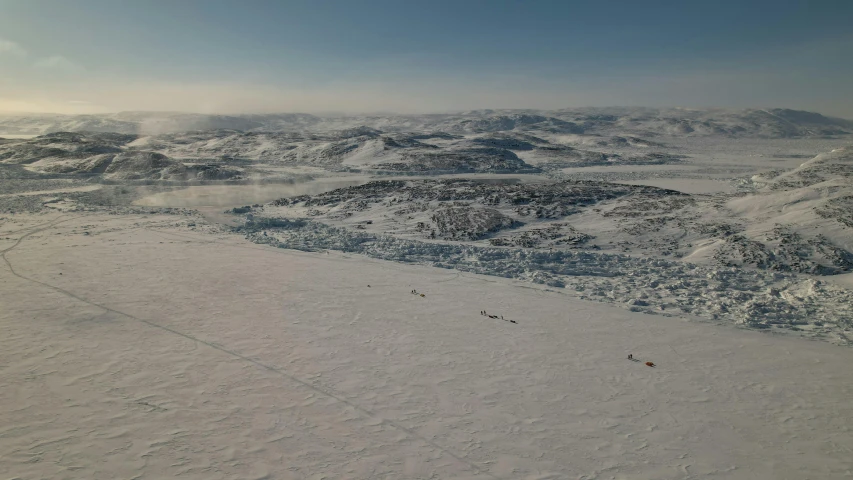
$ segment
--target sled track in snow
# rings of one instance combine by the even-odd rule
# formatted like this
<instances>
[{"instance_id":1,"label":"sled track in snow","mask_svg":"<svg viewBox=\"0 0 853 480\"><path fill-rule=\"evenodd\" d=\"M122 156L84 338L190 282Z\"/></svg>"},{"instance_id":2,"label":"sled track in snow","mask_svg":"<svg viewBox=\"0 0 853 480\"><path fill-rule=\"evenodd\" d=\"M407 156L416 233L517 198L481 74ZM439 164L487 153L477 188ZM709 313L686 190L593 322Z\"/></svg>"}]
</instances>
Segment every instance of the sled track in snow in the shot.
<instances>
[{"instance_id":1,"label":"sled track in snow","mask_svg":"<svg viewBox=\"0 0 853 480\"><path fill-rule=\"evenodd\" d=\"M22 275L16 271L6 255L17 247L25 239L32 235L49 229L59 224L79 217L67 218L61 221L61 217L49 222L34 226L32 230L22 236L11 246L3 250L0 254L12 274L16 277L42 286L84 303L114 314L127 318L204 345L233 357L255 365L263 369L276 374L313 391L333 399L340 403L352 408L367 417L380 420L380 423L403 432L411 438L420 440L454 459L479 475L483 475L498 480L502 479L469 461L395 421L384 418L369 410L355 403L325 386L314 384L293 375L280 368L269 365L212 342L203 340L194 336L154 322L91 301L62 288Z\"/></svg>"}]
</instances>

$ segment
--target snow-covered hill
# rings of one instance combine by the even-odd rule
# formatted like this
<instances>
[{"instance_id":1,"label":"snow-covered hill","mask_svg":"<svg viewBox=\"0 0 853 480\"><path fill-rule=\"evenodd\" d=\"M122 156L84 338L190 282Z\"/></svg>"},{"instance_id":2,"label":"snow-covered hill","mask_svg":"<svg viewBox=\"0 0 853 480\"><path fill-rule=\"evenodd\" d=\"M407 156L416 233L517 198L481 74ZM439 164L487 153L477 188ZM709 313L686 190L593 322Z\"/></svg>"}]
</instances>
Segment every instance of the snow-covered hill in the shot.
<instances>
[{"instance_id":1,"label":"snow-covered hill","mask_svg":"<svg viewBox=\"0 0 853 480\"><path fill-rule=\"evenodd\" d=\"M621 132L641 135L701 136L778 138L847 135L853 133L853 121L827 117L816 113L784 109L754 109L738 110L704 109L601 108L591 109L566 109L553 113L559 118L578 123L587 132Z\"/></svg>"},{"instance_id":2,"label":"snow-covered hill","mask_svg":"<svg viewBox=\"0 0 853 480\"><path fill-rule=\"evenodd\" d=\"M853 174L849 141L853 123L812 113L778 109L741 111L625 108L542 111L491 110L435 115L321 117L300 114L223 116L179 114L125 113L103 116L17 118L10 124L19 129L88 129L0 141L0 176L33 182L35 193L70 184L75 189L114 183L141 188L111 191L75 190L64 196L13 195L0 202L8 211L48 208L100 208L113 202L128 205L143 192L165 193L176 185L281 183L307 178L334 177L355 186L261 204L275 197L229 191L228 198L248 198L235 212L245 216L244 232L253 241L300 249L339 249L397 261L424 263L547 284L585 298L618 303L629 309L667 315L688 314L764 328L773 325L845 343L853 323L853 294L832 279L853 276ZM713 184L702 195L685 188L685 179ZM168 197L159 198L139 205L167 205ZM209 206L234 205L212 200ZM27 190L11 181L15 192Z\"/></svg>"},{"instance_id":3,"label":"snow-covered hill","mask_svg":"<svg viewBox=\"0 0 853 480\"><path fill-rule=\"evenodd\" d=\"M331 171L382 174L519 173L547 172L557 176L565 167L666 165L679 164L690 152L670 144L678 139L791 138L845 138L853 132L853 122L825 117L816 113L780 109L739 111L629 108L569 109L546 112L494 110L428 115L319 117L305 114L258 115L210 115L175 113L128 112L106 115L53 115L0 117L0 134L42 135L34 139L9 139L0 141L0 162L27 165L31 170L54 173L116 175L106 167L111 157L125 152L133 157L159 155L157 167L145 162L130 162L127 167L144 169L127 173L126 178L149 179L222 179L240 176L239 169L247 164L281 166L309 166ZM220 164L225 170L183 171L195 164Z\"/></svg>"},{"instance_id":4,"label":"snow-covered hill","mask_svg":"<svg viewBox=\"0 0 853 480\"><path fill-rule=\"evenodd\" d=\"M110 132L132 134L157 134L204 130L227 129L246 131L253 130L297 130L315 125L321 122L321 118L306 114L253 115L211 115L173 112L123 112L112 114L66 115L20 115L0 116L0 134L35 135L58 132Z\"/></svg>"},{"instance_id":5,"label":"snow-covered hill","mask_svg":"<svg viewBox=\"0 0 853 480\"><path fill-rule=\"evenodd\" d=\"M716 319L723 318L757 327L779 325L847 341L845 330L853 325L853 293L824 284L819 278L853 273L853 228L849 206L853 198L853 150L845 148L817 156L790 172L755 176L755 190L735 194L695 195L646 186L571 181L527 183L438 180L380 181L319 194L282 199L262 207L248 208L247 236L257 242L302 249L338 249L401 261L451 266L457 269L532 280L605 301L622 303L629 309L661 313L681 311Z\"/></svg>"},{"instance_id":6,"label":"snow-covered hill","mask_svg":"<svg viewBox=\"0 0 853 480\"><path fill-rule=\"evenodd\" d=\"M334 131L362 125L386 132L409 132L440 131L463 134L510 131L537 131L555 134L597 134L662 135L786 138L853 134L853 122L809 112L775 108L771 109L724 110L720 109L660 109L629 107L575 108L550 111L524 110L492 110L426 115L349 116L323 117L306 114L230 115L213 115L167 112L125 112L113 114L73 115L20 115L0 117L0 134L41 134L62 131L82 132L86 131L128 133L145 135L221 129L249 131Z\"/></svg>"},{"instance_id":7,"label":"snow-covered hill","mask_svg":"<svg viewBox=\"0 0 853 480\"><path fill-rule=\"evenodd\" d=\"M43 173L95 176L110 180L220 180L240 178L243 172L240 168L218 164L188 164L151 150L128 147L138 138L134 135L107 133L84 134L74 133L54 133L27 140L12 141L0 145L0 162L13 165L24 165L30 170Z\"/></svg>"}]
</instances>

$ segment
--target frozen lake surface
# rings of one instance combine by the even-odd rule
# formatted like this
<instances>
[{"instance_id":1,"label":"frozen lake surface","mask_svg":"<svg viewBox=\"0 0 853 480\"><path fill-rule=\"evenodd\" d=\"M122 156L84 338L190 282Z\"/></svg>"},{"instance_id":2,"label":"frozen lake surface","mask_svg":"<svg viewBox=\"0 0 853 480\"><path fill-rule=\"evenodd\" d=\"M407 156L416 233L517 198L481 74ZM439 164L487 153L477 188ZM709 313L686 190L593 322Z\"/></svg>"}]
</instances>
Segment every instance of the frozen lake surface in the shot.
<instances>
[{"instance_id":1,"label":"frozen lake surface","mask_svg":"<svg viewBox=\"0 0 853 480\"><path fill-rule=\"evenodd\" d=\"M853 351L826 343L635 313L507 280L334 253L305 253L250 244L239 236L200 230L192 216L72 214L18 217L0 226L0 247L7 262L0 270L0 366L1 473L7 478L174 478L201 479L258 478L394 478L539 479L549 478L716 479L842 478L851 471ZM518 323L479 315L482 309Z\"/></svg>"},{"instance_id":2,"label":"frozen lake surface","mask_svg":"<svg viewBox=\"0 0 853 480\"><path fill-rule=\"evenodd\" d=\"M348 177L346 178L326 178L292 183L276 184L236 185L218 185L192 186L155 194L141 198L134 203L141 206L176 207L233 207L268 202L281 198L309 194L317 194L340 188L367 183L368 179L364 177Z\"/></svg>"}]
</instances>

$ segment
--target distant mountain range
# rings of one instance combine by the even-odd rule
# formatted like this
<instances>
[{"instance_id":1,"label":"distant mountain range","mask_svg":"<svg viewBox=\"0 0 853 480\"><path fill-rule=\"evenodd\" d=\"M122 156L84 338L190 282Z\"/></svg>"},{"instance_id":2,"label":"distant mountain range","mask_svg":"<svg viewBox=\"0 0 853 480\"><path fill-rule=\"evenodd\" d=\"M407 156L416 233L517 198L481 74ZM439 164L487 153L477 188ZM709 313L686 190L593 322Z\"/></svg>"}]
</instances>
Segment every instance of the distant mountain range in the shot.
<instances>
[{"instance_id":1,"label":"distant mountain range","mask_svg":"<svg viewBox=\"0 0 853 480\"><path fill-rule=\"evenodd\" d=\"M358 115L329 117L295 113L287 114L212 115L168 112L127 112L92 115L26 115L0 116L0 135L39 135L56 132L106 132L145 135L226 129L244 132L317 132L346 129L361 126L387 132L408 132L439 131L456 134L537 130L554 133L575 134L610 134L614 132L640 136L668 135L687 136L712 136L774 138L835 136L853 134L853 121L823 116L817 113L785 109L751 109L743 110L701 109L663 109L630 107L564 109L551 111L525 110L486 110L457 113L421 115Z\"/></svg>"}]
</instances>

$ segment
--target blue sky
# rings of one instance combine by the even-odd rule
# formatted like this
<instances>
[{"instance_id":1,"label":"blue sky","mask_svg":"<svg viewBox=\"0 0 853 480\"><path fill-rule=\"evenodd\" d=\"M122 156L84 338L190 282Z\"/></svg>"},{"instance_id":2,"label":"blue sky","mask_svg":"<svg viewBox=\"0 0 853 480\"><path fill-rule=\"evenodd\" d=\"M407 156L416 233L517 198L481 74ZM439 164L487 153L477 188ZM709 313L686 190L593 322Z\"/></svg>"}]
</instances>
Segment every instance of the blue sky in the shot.
<instances>
[{"instance_id":1,"label":"blue sky","mask_svg":"<svg viewBox=\"0 0 853 480\"><path fill-rule=\"evenodd\" d=\"M0 111L55 111L64 113L154 109L228 113L288 111L378 111L423 112L484 108L549 108L608 105L759 107L778 106L813 110L853 118L853 1L726 1L474 1L371 1L73 0L0 0Z\"/></svg>"}]
</instances>

